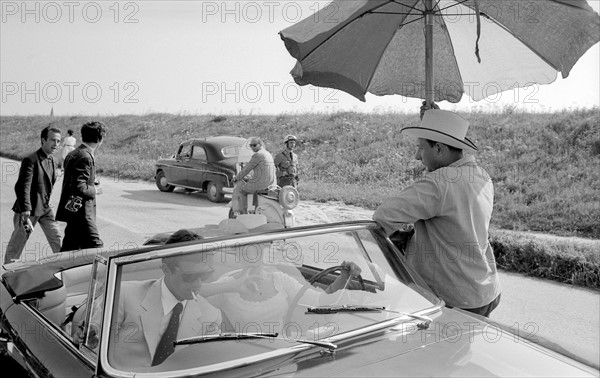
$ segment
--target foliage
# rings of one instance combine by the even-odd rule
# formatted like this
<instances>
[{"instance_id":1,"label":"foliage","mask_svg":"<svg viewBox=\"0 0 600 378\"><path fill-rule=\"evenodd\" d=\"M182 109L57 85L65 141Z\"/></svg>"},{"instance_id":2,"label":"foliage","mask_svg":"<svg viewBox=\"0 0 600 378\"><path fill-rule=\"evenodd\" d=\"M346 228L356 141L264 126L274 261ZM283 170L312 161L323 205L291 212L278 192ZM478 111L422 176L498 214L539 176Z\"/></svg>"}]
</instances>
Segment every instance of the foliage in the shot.
<instances>
[{"instance_id":1,"label":"foliage","mask_svg":"<svg viewBox=\"0 0 600 378\"><path fill-rule=\"evenodd\" d=\"M191 138L217 135L260 136L269 151L276 152L282 148L284 135L295 134L300 140L297 150L300 162L300 193L302 198L320 201L340 201L346 204L375 209L385 197L392 195L419 177L423 171L422 165L414 159L416 141L399 133L402 127L418 125L419 116L399 113L371 114L341 112L326 114L283 114L275 116L243 116L148 114L143 116L124 115L95 117L108 125L108 136L96 156L99 174L119 180L134 179L153 180L154 163L158 157L172 156L181 141ZM495 185L495 203L492 225L494 229L543 232L563 236L578 236L600 239L600 114L596 108L589 110L575 110L544 114L522 113L512 109L495 113L474 112L461 114L471 123L469 137L480 147L476 155L481 166L486 168ZM503 268L588 286L599 287L597 249L583 257L577 251L506 237L491 236L500 264ZM39 144L39 131L51 121L62 130L72 128L80 142L79 126L92 118L83 116L60 117L37 116L31 117L10 116L0 118L0 155L20 159Z\"/></svg>"},{"instance_id":2,"label":"foliage","mask_svg":"<svg viewBox=\"0 0 600 378\"><path fill-rule=\"evenodd\" d=\"M106 123L109 129L107 140L98 152L98 167L103 176L152 180L155 159L172 155L181 141L189 138L216 135L260 136L270 152L281 150L283 137L291 132L301 140L298 146L302 197L319 201L338 200L348 204L374 209L385 198L409 184L422 173L422 165L414 159L415 141L400 134L400 128L418 124L418 116L398 113L368 114L342 112L327 114L310 114L267 116L235 116L151 114L140 116L125 115L96 117ZM597 109L575 110L556 113L539 114L504 111L497 113L476 112L461 114L471 122L470 137L479 147L477 158L480 164L487 169L495 185L495 209L492 222L495 228L546 232L559 235L600 238L600 202L598 196L600 188L600 115ZM51 121L64 130L71 128L77 130L89 117L13 117L0 117L1 127L0 153L5 156L20 159L39 143L39 131Z\"/></svg>"},{"instance_id":3,"label":"foliage","mask_svg":"<svg viewBox=\"0 0 600 378\"><path fill-rule=\"evenodd\" d=\"M519 237L512 233L507 233L500 231L490 232L490 239L499 268L538 277L581 286L600 289L600 257L597 252L600 242L587 245L579 245L575 243L544 241L537 239L523 236Z\"/></svg>"}]
</instances>

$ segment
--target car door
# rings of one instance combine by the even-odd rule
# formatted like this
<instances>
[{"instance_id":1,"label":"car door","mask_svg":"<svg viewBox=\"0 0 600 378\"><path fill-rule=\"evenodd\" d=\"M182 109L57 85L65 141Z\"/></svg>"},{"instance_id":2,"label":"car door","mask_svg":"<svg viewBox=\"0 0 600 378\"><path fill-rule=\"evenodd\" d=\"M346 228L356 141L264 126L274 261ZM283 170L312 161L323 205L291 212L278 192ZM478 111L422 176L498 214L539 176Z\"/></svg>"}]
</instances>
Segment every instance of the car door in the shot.
<instances>
[{"instance_id":1,"label":"car door","mask_svg":"<svg viewBox=\"0 0 600 378\"><path fill-rule=\"evenodd\" d=\"M192 145L192 153L190 161L189 169L187 173L187 179L190 186L195 188L202 189L203 184L206 179L207 167L207 155L206 151L203 146L197 145Z\"/></svg>"},{"instance_id":2,"label":"car door","mask_svg":"<svg viewBox=\"0 0 600 378\"><path fill-rule=\"evenodd\" d=\"M181 145L171 169L171 177L169 178L169 182L175 185L182 186L189 186L188 176L188 171L190 168L190 162L192 154L192 147L191 143L186 142Z\"/></svg>"},{"instance_id":3,"label":"car door","mask_svg":"<svg viewBox=\"0 0 600 378\"><path fill-rule=\"evenodd\" d=\"M85 377L94 377L96 360L87 358L77 347L73 342L69 334L63 330L62 322L65 318L67 309L63 307L66 291L64 286L57 289L45 292L41 298L23 299L11 305L4 310L3 328L10 328L14 337L13 341L19 351L23 352L25 362L31 372L32 376L49 377L64 377L68 376ZM12 301L11 295L2 287L1 298ZM58 317L54 316L56 311Z\"/></svg>"}]
</instances>

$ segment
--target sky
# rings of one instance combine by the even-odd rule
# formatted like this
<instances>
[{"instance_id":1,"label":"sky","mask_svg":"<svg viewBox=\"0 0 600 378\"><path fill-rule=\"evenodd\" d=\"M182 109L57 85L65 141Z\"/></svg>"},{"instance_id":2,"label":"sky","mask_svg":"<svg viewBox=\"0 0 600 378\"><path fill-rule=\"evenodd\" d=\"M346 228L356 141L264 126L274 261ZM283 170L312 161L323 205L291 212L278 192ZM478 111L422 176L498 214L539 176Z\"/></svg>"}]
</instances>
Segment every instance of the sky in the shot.
<instances>
[{"instance_id":1,"label":"sky","mask_svg":"<svg viewBox=\"0 0 600 378\"><path fill-rule=\"evenodd\" d=\"M82 1L1 1L0 32L0 77L2 86L0 115L45 115L53 111L55 115L105 115L162 113L232 115L351 111L364 112L418 112L420 100L396 96L379 97L368 94L364 103L345 93L330 89L296 85L289 73L295 62L286 50L278 32L323 8L329 1L306 0L294 1ZM440 103L441 108L460 111L501 109L508 107L537 111L598 107L600 102L600 47L597 43L577 63L567 79L558 78L553 84L503 92L490 99L475 102L465 95L459 104ZM600 0L587 0L594 10L599 11Z\"/></svg>"}]
</instances>

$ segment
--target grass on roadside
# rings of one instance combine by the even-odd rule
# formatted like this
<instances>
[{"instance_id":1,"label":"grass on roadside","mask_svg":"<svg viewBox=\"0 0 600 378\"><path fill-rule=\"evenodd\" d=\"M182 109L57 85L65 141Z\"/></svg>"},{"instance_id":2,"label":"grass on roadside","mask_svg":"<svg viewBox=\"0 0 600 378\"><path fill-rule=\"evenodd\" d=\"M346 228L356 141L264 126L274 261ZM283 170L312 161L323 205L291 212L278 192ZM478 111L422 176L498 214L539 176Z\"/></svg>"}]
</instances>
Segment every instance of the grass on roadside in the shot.
<instances>
[{"instance_id":1,"label":"grass on roadside","mask_svg":"<svg viewBox=\"0 0 600 378\"><path fill-rule=\"evenodd\" d=\"M126 115L92 117L106 123L109 129L107 139L96 155L98 171L102 177L117 180L153 180L154 163L159 156L172 156L180 142L190 138L217 135L260 136L265 142L267 150L274 153L281 149L283 137L291 133L299 137L300 185L301 198L322 202L337 201L374 210L383 200L420 177L423 166L414 160L415 141L399 133L402 127L418 125L418 115L401 113L369 114L340 112L328 114L293 114L244 116L151 114L140 116ZM523 113L507 108L497 113L474 112L461 114L471 123L469 137L480 147L476 155L479 164L487 170L495 186L495 201L492 228L519 231L536 231L562 236L575 236L600 239L600 113L597 109L564 111L557 113ZM562 281L598 287L597 249L582 257L574 250L551 247L503 237L496 239L498 253L506 269L527 272L546 277L557 276ZM9 116L0 118L0 155L20 159L39 145L39 131L51 121L62 130L72 128L80 142L80 126L92 118L79 116L63 117L30 117Z\"/></svg>"}]
</instances>

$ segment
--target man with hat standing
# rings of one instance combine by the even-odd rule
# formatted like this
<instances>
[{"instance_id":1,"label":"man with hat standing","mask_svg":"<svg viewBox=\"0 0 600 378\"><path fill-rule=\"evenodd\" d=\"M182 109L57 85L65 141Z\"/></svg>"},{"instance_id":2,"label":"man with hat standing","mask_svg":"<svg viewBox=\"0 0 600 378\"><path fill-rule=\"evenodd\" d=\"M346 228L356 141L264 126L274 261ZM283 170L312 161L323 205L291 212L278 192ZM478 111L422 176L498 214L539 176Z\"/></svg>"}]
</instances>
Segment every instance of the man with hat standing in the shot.
<instances>
[{"instance_id":1,"label":"man with hat standing","mask_svg":"<svg viewBox=\"0 0 600 378\"><path fill-rule=\"evenodd\" d=\"M425 111L420 127L409 127L402 129L403 133L418 138L418 148L415 158L425 165L427 172L423 177L401 191L395 196L387 199L378 207L373 217L385 230L391 238L408 224L414 223L414 234L408 242L405 251L407 261L426 281L436 293L448 306L461 308L488 317L499 303L501 290L493 251L488 239L488 232L493 206L493 184L487 172L477 165L473 155L463 155L463 150L476 151L478 147L466 137L469 123L460 116L448 111L434 109Z\"/></svg>"},{"instance_id":2,"label":"man with hat standing","mask_svg":"<svg viewBox=\"0 0 600 378\"><path fill-rule=\"evenodd\" d=\"M277 185L281 187L288 185L291 186L296 187L298 180L298 156L293 151L297 142L297 138L293 135L287 135L284 139L285 149L275 156L274 161L276 169L277 181Z\"/></svg>"}]
</instances>

